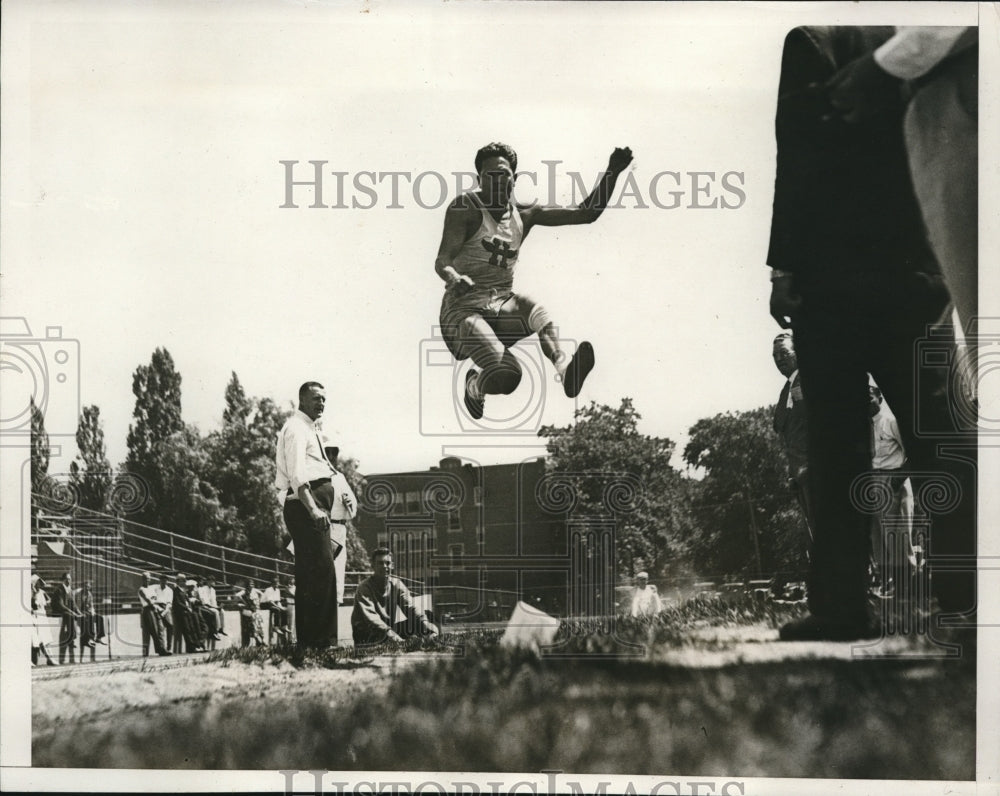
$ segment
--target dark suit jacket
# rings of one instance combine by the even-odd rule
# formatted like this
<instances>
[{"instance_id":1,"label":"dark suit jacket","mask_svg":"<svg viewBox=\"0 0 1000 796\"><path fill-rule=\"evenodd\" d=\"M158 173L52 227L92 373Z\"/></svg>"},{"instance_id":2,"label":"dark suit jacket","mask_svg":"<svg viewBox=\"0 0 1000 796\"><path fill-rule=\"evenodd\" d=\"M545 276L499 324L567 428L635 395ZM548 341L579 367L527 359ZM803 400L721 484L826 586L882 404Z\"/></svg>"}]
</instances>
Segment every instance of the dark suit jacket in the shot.
<instances>
[{"instance_id":1,"label":"dark suit jacket","mask_svg":"<svg viewBox=\"0 0 1000 796\"><path fill-rule=\"evenodd\" d=\"M891 27L799 27L785 37L776 119L777 165L768 266L795 273L794 284L801 293L823 292L876 275L875 286L888 283L877 278L916 272L939 274L939 268L930 248L910 178L903 134L904 86L900 81L898 95L886 95L881 114L867 121L851 125L837 118L825 121L821 118L832 111L824 85L840 68L877 48L894 33Z\"/></svg>"},{"instance_id":2,"label":"dark suit jacket","mask_svg":"<svg viewBox=\"0 0 1000 796\"><path fill-rule=\"evenodd\" d=\"M59 583L54 592L52 601L53 611L56 615L61 616L71 615L77 611L77 606L75 597L72 589L67 589L64 583Z\"/></svg>"},{"instance_id":3,"label":"dark suit jacket","mask_svg":"<svg viewBox=\"0 0 1000 796\"><path fill-rule=\"evenodd\" d=\"M787 379L775 407L772 427L782 440L789 464L789 474L794 477L800 470L808 466L808 416L805 399L794 401L792 408L788 408L787 403L790 387Z\"/></svg>"}]
</instances>

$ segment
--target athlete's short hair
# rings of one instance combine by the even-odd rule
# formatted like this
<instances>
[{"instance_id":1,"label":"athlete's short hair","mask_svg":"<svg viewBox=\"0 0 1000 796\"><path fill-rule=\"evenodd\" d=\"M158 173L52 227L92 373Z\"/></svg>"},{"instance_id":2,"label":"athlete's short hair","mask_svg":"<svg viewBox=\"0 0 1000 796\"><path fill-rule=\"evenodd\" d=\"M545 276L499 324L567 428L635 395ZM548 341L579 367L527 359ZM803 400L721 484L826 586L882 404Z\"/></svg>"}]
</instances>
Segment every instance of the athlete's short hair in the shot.
<instances>
[{"instance_id":1,"label":"athlete's short hair","mask_svg":"<svg viewBox=\"0 0 1000 796\"><path fill-rule=\"evenodd\" d=\"M480 174L483 162L490 157L502 157L508 160L512 169L516 174L517 168L517 155L514 149L510 146L506 144L498 142L493 142L479 149L475 158L475 163L476 175Z\"/></svg>"},{"instance_id":2,"label":"athlete's short hair","mask_svg":"<svg viewBox=\"0 0 1000 796\"><path fill-rule=\"evenodd\" d=\"M298 392L298 396L300 401L304 398L308 391L313 388L325 389L321 383L314 381L307 381L301 385Z\"/></svg>"},{"instance_id":3,"label":"athlete's short hair","mask_svg":"<svg viewBox=\"0 0 1000 796\"><path fill-rule=\"evenodd\" d=\"M378 558L383 556L390 555L391 557L391 551L388 547L380 546L375 549L372 553L371 557L373 561Z\"/></svg>"}]
</instances>

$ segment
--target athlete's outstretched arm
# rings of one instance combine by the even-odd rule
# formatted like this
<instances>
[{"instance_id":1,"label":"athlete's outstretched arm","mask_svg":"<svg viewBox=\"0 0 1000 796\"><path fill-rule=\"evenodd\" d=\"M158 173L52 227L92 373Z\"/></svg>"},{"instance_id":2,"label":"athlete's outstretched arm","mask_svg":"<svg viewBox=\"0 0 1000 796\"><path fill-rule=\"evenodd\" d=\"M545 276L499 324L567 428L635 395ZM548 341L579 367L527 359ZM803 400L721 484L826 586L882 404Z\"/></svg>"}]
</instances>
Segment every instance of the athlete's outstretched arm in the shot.
<instances>
[{"instance_id":1,"label":"athlete's outstretched arm","mask_svg":"<svg viewBox=\"0 0 1000 796\"><path fill-rule=\"evenodd\" d=\"M607 205L613 193L619 175L632 162L633 156L629 147L615 149L609 158L607 169L602 175L593 191L582 203L575 207L545 206L540 205L519 209L525 226L524 235L533 225L554 226L588 224L600 217Z\"/></svg>"},{"instance_id":2,"label":"athlete's outstretched arm","mask_svg":"<svg viewBox=\"0 0 1000 796\"><path fill-rule=\"evenodd\" d=\"M475 285L470 277L457 273L453 266L454 261L470 236L469 230L470 222L477 219L470 219L472 209L461 195L450 204L446 212L441 242L435 264L435 272L446 282L446 289L464 292Z\"/></svg>"}]
</instances>

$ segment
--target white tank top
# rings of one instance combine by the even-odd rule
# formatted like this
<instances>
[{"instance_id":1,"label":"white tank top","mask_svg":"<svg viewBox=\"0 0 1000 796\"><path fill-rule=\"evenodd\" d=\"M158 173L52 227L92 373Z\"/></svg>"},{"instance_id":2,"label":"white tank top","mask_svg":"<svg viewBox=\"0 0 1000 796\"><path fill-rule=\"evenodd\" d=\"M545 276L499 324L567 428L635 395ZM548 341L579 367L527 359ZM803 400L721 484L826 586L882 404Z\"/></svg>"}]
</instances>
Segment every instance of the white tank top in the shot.
<instances>
[{"instance_id":1,"label":"white tank top","mask_svg":"<svg viewBox=\"0 0 1000 796\"><path fill-rule=\"evenodd\" d=\"M517 208L510 202L499 222L486 210L476 192L466 194L480 210L482 220L477 232L466 242L453 262L453 266L459 274L468 275L476 284L476 293L482 290L488 293L494 291L498 294L508 293L512 291L514 273L523 236L523 223Z\"/></svg>"}]
</instances>

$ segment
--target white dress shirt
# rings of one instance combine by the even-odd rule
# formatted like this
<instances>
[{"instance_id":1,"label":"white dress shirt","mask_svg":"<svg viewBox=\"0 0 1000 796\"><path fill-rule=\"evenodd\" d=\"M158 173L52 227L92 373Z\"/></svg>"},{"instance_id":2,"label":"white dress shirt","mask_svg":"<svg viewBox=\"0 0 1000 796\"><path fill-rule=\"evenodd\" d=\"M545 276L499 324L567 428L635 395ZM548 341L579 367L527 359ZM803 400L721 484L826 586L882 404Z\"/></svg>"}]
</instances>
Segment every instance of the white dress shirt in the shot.
<instances>
[{"instance_id":1,"label":"white dress shirt","mask_svg":"<svg viewBox=\"0 0 1000 796\"><path fill-rule=\"evenodd\" d=\"M883 403L878 413L871 418L873 443L873 456L872 465L873 469L886 470L894 470L902 468L906 460L906 456L896 419L886 408Z\"/></svg>"},{"instance_id":2,"label":"white dress shirt","mask_svg":"<svg viewBox=\"0 0 1000 796\"><path fill-rule=\"evenodd\" d=\"M315 480L333 477L335 471L331 463L327 460L323 451L316 423L298 408L287 421L279 433L276 448L276 473L275 486L278 491L279 502L283 503L288 489L291 488L296 494L301 486Z\"/></svg>"}]
</instances>

